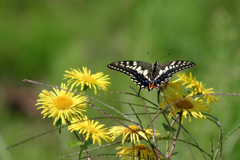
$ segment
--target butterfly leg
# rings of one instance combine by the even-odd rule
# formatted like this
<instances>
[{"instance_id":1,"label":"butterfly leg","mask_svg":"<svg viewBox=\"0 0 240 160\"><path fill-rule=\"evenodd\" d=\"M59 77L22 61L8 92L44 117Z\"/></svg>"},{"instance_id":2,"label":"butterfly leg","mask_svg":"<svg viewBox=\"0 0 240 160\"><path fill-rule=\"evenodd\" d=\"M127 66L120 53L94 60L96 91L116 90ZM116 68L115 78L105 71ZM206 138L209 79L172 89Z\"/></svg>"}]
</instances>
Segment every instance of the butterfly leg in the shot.
<instances>
[{"instance_id":1,"label":"butterfly leg","mask_svg":"<svg viewBox=\"0 0 240 160\"><path fill-rule=\"evenodd\" d=\"M168 82L169 81L165 82L165 84L163 90L164 91L166 89Z\"/></svg>"},{"instance_id":2,"label":"butterfly leg","mask_svg":"<svg viewBox=\"0 0 240 160\"><path fill-rule=\"evenodd\" d=\"M140 87L138 94L138 97L140 97L140 92L142 88Z\"/></svg>"},{"instance_id":3,"label":"butterfly leg","mask_svg":"<svg viewBox=\"0 0 240 160\"><path fill-rule=\"evenodd\" d=\"M158 90L158 94L157 96L158 102L158 106L160 103L160 98L161 86L160 86Z\"/></svg>"}]
</instances>

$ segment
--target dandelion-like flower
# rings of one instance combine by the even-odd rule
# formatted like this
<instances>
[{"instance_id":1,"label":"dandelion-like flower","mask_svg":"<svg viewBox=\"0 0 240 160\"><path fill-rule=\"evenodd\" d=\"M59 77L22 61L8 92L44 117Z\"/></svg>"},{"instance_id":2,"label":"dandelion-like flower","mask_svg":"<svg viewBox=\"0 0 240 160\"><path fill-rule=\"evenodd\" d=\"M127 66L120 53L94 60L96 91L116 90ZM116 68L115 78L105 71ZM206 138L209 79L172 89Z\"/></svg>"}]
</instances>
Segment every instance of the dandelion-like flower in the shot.
<instances>
[{"instance_id":1,"label":"dandelion-like flower","mask_svg":"<svg viewBox=\"0 0 240 160\"><path fill-rule=\"evenodd\" d=\"M136 139L140 145L139 135L143 138L147 140L149 135L153 135L153 130L151 129L143 129L143 130L137 126L135 125L129 125L128 128L123 126L115 126L110 129L110 134L112 134L111 140L113 141L118 137L121 135L123 135L122 138L122 143L123 145L125 141L128 136L130 136L131 142L133 142L135 144ZM156 129L155 133L156 137L158 135L160 135Z\"/></svg>"},{"instance_id":2,"label":"dandelion-like flower","mask_svg":"<svg viewBox=\"0 0 240 160\"><path fill-rule=\"evenodd\" d=\"M172 110L169 114L169 117L172 117L181 111L182 112L181 123L183 122L183 118L188 116L189 118L190 123L191 121L191 114L194 118L198 119L198 117L201 118L207 118L199 111L203 111L210 112L210 109L207 107L205 106L209 105L198 98L200 97L195 98L185 97L184 96L180 91L168 90L170 91L165 94L166 98L166 102L164 99L161 103L160 106L160 108L162 108L167 105L171 105L172 103Z\"/></svg>"},{"instance_id":3,"label":"dandelion-like flower","mask_svg":"<svg viewBox=\"0 0 240 160\"><path fill-rule=\"evenodd\" d=\"M139 156L140 160L153 160L157 159L156 155L153 150L149 149L146 145L142 144L139 144L134 146L134 158L133 155L133 148L125 147L117 147L116 150L120 150L117 154L116 156L118 157L122 157L122 156L124 157L120 160L123 160L129 157L130 157L131 160L133 159L136 160L137 156L138 158Z\"/></svg>"},{"instance_id":4,"label":"dandelion-like flower","mask_svg":"<svg viewBox=\"0 0 240 160\"><path fill-rule=\"evenodd\" d=\"M191 96L199 94L214 94L213 88L208 88L207 90L204 86L206 85L204 84L203 83L196 80L196 77L193 78L191 71L188 77L184 71L184 73L180 73L176 75L179 78L173 82L180 82L183 84L181 85L189 84L185 87L188 88L192 88L193 90L191 94L188 96ZM214 95L204 95L204 99L206 99L208 104L209 103L212 101L216 104L217 104L218 98Z\"/></svg>"},{"instance_id":5,"label":"dandelion-like flower","mask_svg":"<svg viewBox=\"0 0 240 160\"><path fill-rule=\"evenodd\" d=\"M108 75L105 75L101 72L99 72L95 74L91 74L91 70L87 70L87 67L82 67L83 71L83 73L79 68L77 69L73 69L71 68L69 72L68 70L64 71L68 74L64 74L65 79L70 78L68 81L68 84L77 85L75 86L81 85L81 90L85 90L87 88L91 89L93 88L96 95L97 93L97 88L106 91L108 90L107 87L108 86L111 84L108 80L110 80L110 78L108 78Z\"/></svg>"},{"instance_id":6,"label":"dandelion-like flower","mask_svg":"<svg viewBox=\"0 0 240 160\"><path fill-rule=\"evenodd\" d=\"M110 139L108 129L106 128L102 128L106 125L102 124L98 125L99 123L98 121L94 122L94 120L88 120L87 116L83 117L85 118L75 118L71 121L71 125L68 128L71 132L76 131L78 131L80 135L81 134L85 134L86 136L85 140L88 140L89 138L93 140L93 144L95 144L96 140L98 143L100 147L101 145L101 140L100 138L104 139L107 142L109 142Z\"/></svg>"},{"instance_id":7,"label":"dandelion-like flower","mask_svg":"<svg viewBox=\"0 0 240 160\"><path fill-rule=\"evenodd\" d=\"M43 90L39 95L40 98L37 100L37 104L35 105L39 105L41 106L36 109L43 109L41 113L42 114L44 115L43 119L44 118L48 116L50 119L50 117L55 118L53 124L54 126L58 120L61 119L62 124L66 126L66 120L70 121L74 117L79 117L84 115L83 111L84 112L86 112L87 105L86 100L87 102L87 97L79 95L74 95L76 94L68 91L67 92L68 89L64 83L62 83L61 86L62 89L53 88L54 92L52 91ZM72 91L72 87L68 90Z\"/></svg>"}]
</instances>

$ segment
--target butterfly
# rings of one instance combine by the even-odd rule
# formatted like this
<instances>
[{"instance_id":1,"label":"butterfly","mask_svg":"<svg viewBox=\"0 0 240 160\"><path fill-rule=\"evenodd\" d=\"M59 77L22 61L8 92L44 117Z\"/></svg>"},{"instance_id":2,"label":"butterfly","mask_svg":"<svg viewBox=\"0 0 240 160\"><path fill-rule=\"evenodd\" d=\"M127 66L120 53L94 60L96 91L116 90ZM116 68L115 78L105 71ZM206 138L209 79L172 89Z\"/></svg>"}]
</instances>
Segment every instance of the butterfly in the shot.
<instances>
[{"instance_id":1,"label":"butterfly","mask_svg":"<svg viewBox=\"0 0 240 160\"><path fill-rule=\"evenodd\" d=\"M177 60L175 61L171 61L164 63L160 64L158 63L160 62L156 61L152 64L147 62L139 61L119 61L111 63L106 66L109 68L113 70L119 71L125 74L130 76L132 81L137 84L140 88L138 94L139 96L140 94L141 89L146 89L149 91L154 90L152 89L158 88L160 93L161 86L169 81L173 74L178 72L195 66L195 63L189 61L181 60Z\"/></svg>"}]
</instances>

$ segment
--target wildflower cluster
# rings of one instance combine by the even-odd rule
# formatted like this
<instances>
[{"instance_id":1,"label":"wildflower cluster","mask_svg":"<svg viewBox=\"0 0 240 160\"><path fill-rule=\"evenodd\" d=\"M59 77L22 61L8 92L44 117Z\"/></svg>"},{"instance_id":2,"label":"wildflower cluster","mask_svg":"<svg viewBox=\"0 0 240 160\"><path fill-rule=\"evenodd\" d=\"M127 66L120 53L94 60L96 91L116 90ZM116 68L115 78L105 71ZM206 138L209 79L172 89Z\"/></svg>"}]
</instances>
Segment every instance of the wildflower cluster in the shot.
<instances>
[{"instance_id":1,"label":"wildflower cluster","mask_svg":"<svg viewBox=\"0 0 240 160\"><path fill-rule=\"evenodd\" d=\"M90 99L87 95L87 90L93 90L96 95L98 90L108 91L106 87L110 85L108 75L105 75L101 72L93 74L83 66L82 71L79 69L72 69L65 71L64 79L67 79L67 83L62 83L60 87L56 87L51 91L43 90L39 95L37 102L38 109L42 109L43 118L47 117L54 119L53 124L58 126L67 125L69 131L79 135L78 139L81 140L81 149L79 153L79 158L81 158L81 154L84 147L86 148L85 144L89 142L93 144L97 142L100 147L102 144L102 140L108 143L117 142L121 145L115 148L117 151L116 156L122 158L122 160L129 158L134 160L138 158L142 160L148 159L150 160L163 159L168 157L162 158L162 154L158 146L153 143L153 138L156 144L161 139L159 131L155 129L155 127L150 128L148 127L144 128L141 123L135 123L132 125L125 125L122 121L120 126L105 127L105 125L101 124L97 121L92 120L87 117L87 112L88 104L91 104ZM188 77L186 73L177 74L178 79L173 82L169 82L163 85L163 97L158 105L158 109L167 111L169 118L175 118L179 113L181 124L184 118L189 118L190 123L192 117L197 118L206 118L202 112L210 112L209 106L212 101L217 105L218 98L215 96L212 88L206 89L204 84L202 82L198 82L194 76L194 79L191 72ZM82 92L77 94L77 88L79 87ZM177 137L172 133L173 137ZM121 140L118 140L121 136ZM172 153L170 153L169 160L170 157ZM152 124L151 120L149 123Z\"/></svg>"},{"instance_id":2,"label":"wildflower cluster","mask_svg":"<svg viewBox=\"0 0 240 160\"><path fill-rule=\"evenodd\" d=\"M60 87L53 88L53 91L44 90L39 94L39 98L36 105L39 106L38 109L42 109L43 118L47 117L50 118L54 118L53 126L58 122L60 122L60 126L63 125L70 124L67 129L73 132L77 131L81 135L85 135L85 140L86 142L89 138L93 140L93 145L96 140L101 147L101 138L108 142L110 138L108 132L108 128L102 128L105 126L102 124L99 125L99 122L92 120L88 120L88 118L85 114L87 111L87 105L89 101L87 94L86 96L86 91L93 88L96 95L97 91L96 85L100 89L106 91L108 86L110 85L108 75L104 76L102 72L97 73L92 75L90 70L88 71L86 67L83 67L83 72L79 69L72 69L64 74L65 79L69 79L66 84L62 83ZM76 89L73 88L78 86L81 85L80 89L84 92L78 94Z\"/></svg>"}]
</instances>

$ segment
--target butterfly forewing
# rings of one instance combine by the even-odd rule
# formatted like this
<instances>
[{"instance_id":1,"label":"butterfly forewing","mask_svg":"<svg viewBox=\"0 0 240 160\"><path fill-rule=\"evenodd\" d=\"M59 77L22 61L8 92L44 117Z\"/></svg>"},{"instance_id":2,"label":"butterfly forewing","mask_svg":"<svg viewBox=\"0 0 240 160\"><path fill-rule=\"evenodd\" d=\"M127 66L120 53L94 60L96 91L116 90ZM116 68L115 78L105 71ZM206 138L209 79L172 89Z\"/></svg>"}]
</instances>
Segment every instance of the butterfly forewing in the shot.
<instances>
[{"instance_id":1,"label":"butterfly forewing","mask_svg":"<svg viewBox=\"0 0 240 160\"><path fill-rule=\"evenodd\" d=\"M170 61L165 63L159 64L160 69L159 72L158 76L156 77L156 81L161 85L165 83L171 78L173 74L178 72L195 66L195 63L188 61L183 61L180 60L176 61Z\"/></svg>"},{"instance_id":2,"label":"butterfly forewing","mask_svg":"<svg viewBox=\"0 0 240 160\"><path fill-rule=\"evenodd\" d=\"M107 67L111 69L119 71L130 76L135 76L142 73L143 70L147 70L150 66L151 68L151 64L146 62L138 61L117 61L119 62L115 62L108 65Z\"/></svg>"},{"instance_id":3,"label":"butterfly forewing","mask_svg":"<svg viewBox=\"0 0 240 160\"><path fill-rule=\"evenodd\" d=\"M107 66L108 68L119 71L130 76L131 76L131 80L135 83L142 88L146 88L149 82L147 75L148 75L149 70L152 66L152 64L150 63L145 62L141 61L119 61L112 63Z\"/></svg>"}]
</instances>

